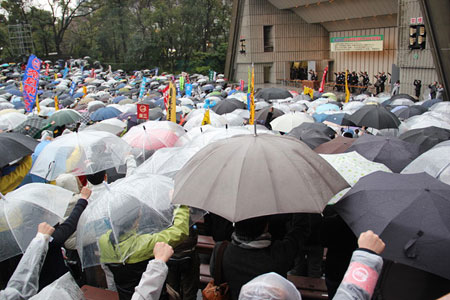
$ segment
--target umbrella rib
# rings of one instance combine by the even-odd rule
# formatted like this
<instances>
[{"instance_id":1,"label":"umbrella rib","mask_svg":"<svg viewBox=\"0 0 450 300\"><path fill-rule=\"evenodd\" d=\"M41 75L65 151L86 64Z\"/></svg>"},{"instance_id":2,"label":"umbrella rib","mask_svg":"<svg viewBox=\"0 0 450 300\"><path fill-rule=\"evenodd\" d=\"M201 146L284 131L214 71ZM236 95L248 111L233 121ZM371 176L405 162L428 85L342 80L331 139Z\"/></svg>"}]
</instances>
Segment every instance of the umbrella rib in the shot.
<instances>
[{"instance_id":1,"label":"umbrella rib","mask_svg":"<svg viewBox=\"0 0 450 300\"><path fill-rule=\"evenodd\" d=\"M5 211L5 217L8 225L10 229L11 233L16 241L17 244L22 252L26 252L22 249L20 242L19 244L19 241L16 236L13 229L11 228L13 228L10 223L9 218L7 213ZM0 200L1 201L8 201L6 200Z\"/></svg>"}]
</instances>

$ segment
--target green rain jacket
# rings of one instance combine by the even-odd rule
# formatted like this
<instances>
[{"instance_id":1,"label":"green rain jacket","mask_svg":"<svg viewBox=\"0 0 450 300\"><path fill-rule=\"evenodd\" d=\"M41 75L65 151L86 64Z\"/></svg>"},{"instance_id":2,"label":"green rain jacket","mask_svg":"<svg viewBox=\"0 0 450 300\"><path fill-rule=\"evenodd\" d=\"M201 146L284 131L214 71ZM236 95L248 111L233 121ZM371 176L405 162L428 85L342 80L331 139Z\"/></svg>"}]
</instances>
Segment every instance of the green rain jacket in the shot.
<instances>
[{"instance_id":1,"label":"green rain jacket","mask_svg":"<svg viewBox=\"0 0 450 300\"><path fill-rule=\"evenodd\" d=\"M160 232L152 234L138 234L134 231L129 232L119 237L119 244L113 245L110 240L111 230L101 236L99 240L100 255L101 263L108 264L125 263L132 264L144 261L153 257L153 248L157 242L164 242L174 247L189 235L189 208L186 206L180 206L174 213L175 217L172 226Z\"/></svg>"}]
</instances>

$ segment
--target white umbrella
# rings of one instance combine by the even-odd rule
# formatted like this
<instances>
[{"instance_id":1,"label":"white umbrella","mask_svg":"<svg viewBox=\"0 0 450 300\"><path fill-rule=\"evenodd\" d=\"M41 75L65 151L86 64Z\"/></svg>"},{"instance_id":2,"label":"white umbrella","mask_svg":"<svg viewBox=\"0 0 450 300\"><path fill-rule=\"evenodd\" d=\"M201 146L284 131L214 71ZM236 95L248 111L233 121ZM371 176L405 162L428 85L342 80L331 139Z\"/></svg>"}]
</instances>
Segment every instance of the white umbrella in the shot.
<instances>
[{"instance_id":1,"label":"white umbrella","mask_svg":"<svg viewBox=\"0 0 450 300\"><path fill-rule=\"evenodd\" d=\"M270 122L273 131L274 130L284 132L289 132L294 128L305 122L314 123L314 118L309 115L305 113L295 112L290 112L292 113L285 114L277 118Z\"/></svg>"},{"instance_id":2,"label":"white umbrella","mask_svg":"<svg viewBox=\"0 0 450 300\"><path fill-rule=\"evenodd\" d=\"M1 115L0 116L0 127L3 127L7 129L5 130L11 130L15 128L25 121L27 120L27 116L18 112L13 112Z\"/></svg>"},{"instance_id":3,"label":"white umbrella","mask_svg":"<svg viewBox=\"0 0 450 300\"><path fill-rule=\"evenodd\" d=\"M204 118L204 114L198 114L193 117L189 118L189 120L185 123L184 128L184 129L188 131L196 127L201 126L202 122ZM227 120L222 116L215 113L211 110L210 111L210 121L212 126L217 127L223 127L227 124Z\"/></svg>"}]
</instances>

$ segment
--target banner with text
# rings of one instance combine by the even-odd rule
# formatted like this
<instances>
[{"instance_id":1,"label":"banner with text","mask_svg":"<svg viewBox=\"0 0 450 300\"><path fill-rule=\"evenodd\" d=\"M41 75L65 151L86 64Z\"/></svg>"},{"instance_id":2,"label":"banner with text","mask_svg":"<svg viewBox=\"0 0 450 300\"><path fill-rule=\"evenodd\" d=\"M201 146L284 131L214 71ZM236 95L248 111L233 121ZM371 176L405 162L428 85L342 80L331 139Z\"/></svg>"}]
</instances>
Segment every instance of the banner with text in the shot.
<instances>
[{"instance_id":1,"label":"banner with text","mask_svg":"<svg viewBox=\"0 0 450 300\"><path fill-rule=\"evenodd\" d=\"M331 52L354 52L369 51L383 51L383 35L368 35L366 36L344 37L334 37L330 38L331 46L330 45Z\"/></svg>"}]
</instances>

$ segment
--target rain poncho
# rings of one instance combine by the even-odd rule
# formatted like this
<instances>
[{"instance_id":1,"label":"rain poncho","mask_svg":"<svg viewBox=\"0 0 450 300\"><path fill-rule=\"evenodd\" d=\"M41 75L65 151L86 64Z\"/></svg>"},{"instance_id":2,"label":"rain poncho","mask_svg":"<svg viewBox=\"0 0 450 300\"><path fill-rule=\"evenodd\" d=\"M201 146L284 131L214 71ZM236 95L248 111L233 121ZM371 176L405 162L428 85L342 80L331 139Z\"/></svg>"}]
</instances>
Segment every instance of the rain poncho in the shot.
<instances>
[{"instance_id":1,"label":"rain poncho","mask_svg":"<svg viewBox=\"0 0 450 300\"><path fill-rule=\"evenodd\" d=\"M100 258L102 263L124 263L131 264L144 261L153 257L153 248L157 242L164 242L174 247L186 237L189 235L189 208L185 206L181 206L174 214L174 220L172 226L158 233L152 234L144 234L138 235L134 230L126 233L119 237L119 243L114 245L111 241L111 229L99 238L99 246L101 254Z\"/></svg>"},{"instance_id":2,"label":"rain poncho","mask_svg":"<svg viewBox=\"0 0 450 300\"><path fill-rule=\"evenodd\" d=\"M0 291L0 300L28 299L37 293L39 286L38 288L39 275L47 253L48 247L48 235L44 235L39 232L36 237L32 240L10 280L5 290Z\"/></svg>"},{"instance_id":3,"label":"rain poncho","mask_svg":"<svg viewBox=\"0 0 450 300\"><path fill-rule=\"evenodd\" d=\"M84 300L85 298L81 290L69 272L54 281L51 285L49 285L42 290L36 295L29 299L32 300L45 300L49 299L68 300Z\"/></svg>"},{"instance_id":4,"label":"rain poncho","mask_svg":"<svg viewBox=\"0 0 450 300\"><path fill-rule=\"evenodd\" d=\"M0 192L4 195L12 191L19 186L22 181L31 168L32 164L32 160L31 156L25 156L15 170L10 173L10 174L0 177Z\"/></svg>"},{"instance_id":5,"label":"rain poncho","mask_svg":"<svg viewBox=\"0 0 450 300\"><path fill-rule=\"evenodd\" d=\"M239 296L239 300L302 300L301 296L294 284L290 282L281 276L275 273L271 272L266 274L261 275L255 278L243 286L242 287Z\"/></svg>"}]
</instances>

